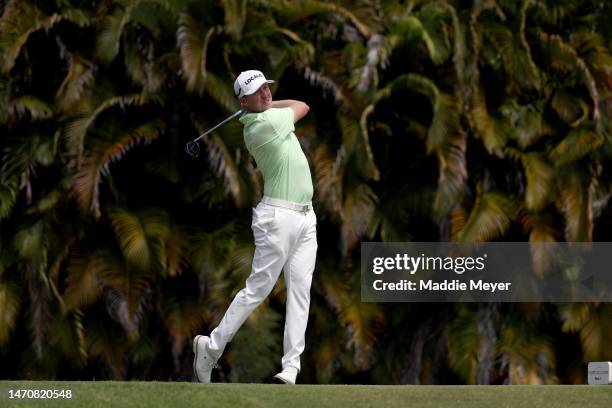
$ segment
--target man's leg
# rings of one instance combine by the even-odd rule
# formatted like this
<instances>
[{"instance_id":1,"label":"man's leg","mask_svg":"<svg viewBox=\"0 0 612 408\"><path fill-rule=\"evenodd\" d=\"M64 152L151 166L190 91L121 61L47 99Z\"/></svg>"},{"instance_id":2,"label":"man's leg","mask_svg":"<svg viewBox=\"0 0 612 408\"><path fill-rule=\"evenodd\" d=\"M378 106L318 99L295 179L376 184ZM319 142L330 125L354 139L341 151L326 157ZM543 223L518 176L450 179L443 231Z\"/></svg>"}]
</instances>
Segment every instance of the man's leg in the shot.
<instances>
[{"instance_id":1,"label":"man's leg","mask_svg":"<svg viewBox=\"0 0 612 408\"><path fill-rule=\"evenodd\" d=\"M284 266L284 275L287 291L286 314L283 345L284 353L282 360L283 371L290 366L300 370L300 356L305 346L305 334L309 313L311 283L315 264L317 248L316 219L315 211L310 211L306 216L304 227Z\"/></svg>"},{"instance_id":2,"label":"man's leg","mask_svg":"<svg viewBox=\"0 0 612 408\"><path fill-rule=\"evenodd\" d=\"M246 286L235 297L217 328L213 330L210 336L209 349L215 358L219 358L225 347L248 317L261 303L269 294L273 288L287 259L288 250L285 245L287 241L282 237L283 231L276 218L276 211L274 207L260 205L254 210L252 227L254 235L256 247L252 264L252 271L246 281Z\"/></svg>"}]
</instances>

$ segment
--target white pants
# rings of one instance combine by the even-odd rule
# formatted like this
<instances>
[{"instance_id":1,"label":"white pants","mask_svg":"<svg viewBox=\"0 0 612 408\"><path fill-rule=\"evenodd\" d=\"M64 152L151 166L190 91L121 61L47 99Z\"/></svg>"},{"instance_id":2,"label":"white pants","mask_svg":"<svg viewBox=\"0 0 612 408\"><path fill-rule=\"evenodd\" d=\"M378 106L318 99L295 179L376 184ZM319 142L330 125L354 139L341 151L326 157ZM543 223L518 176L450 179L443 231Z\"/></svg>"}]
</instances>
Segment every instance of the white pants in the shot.
<instances>
[{"instance_id":1,"label":"white pants","mask_svg":"<svg viewBox=\"0 0 612 408\"><path fill-rule=\"evenodd\" d=\"M210 351L220 357L225 347L248 317L270 293L283 269L287 292L286 313L284 332L282 367L292 366L300 370L300 356L305 346L305 332L308 320L310 300L310 290L317 249L316 224L316 216L313 210L300 211L274 206L261 202L253 210L252 228L256 247L252 264L252 270L246 281L246 286L235 297L217 328L212 331L209 345Z\"/></svg>"}]
</instances>

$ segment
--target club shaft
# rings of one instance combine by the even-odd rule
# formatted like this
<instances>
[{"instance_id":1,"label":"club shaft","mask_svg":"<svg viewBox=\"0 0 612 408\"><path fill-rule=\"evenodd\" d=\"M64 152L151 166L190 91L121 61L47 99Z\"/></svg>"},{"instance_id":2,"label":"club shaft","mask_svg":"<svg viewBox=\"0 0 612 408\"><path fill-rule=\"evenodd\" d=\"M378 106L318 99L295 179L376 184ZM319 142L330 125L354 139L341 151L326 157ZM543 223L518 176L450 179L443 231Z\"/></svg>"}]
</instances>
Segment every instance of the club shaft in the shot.
<instances>
[{"instance_id":1,"label":"club shaft","mask_svg":"<svg viewBox=\"0 0 612 408\"><path fill-rule=\"evenodd\" d=\"M223 125L242 113L243 112L242 110L238 110L230 116L225 119L221 122L210 129L206 131L197 138L192 141L191 143L196 142L205 136Z\"/></svg>"}]
</instances>

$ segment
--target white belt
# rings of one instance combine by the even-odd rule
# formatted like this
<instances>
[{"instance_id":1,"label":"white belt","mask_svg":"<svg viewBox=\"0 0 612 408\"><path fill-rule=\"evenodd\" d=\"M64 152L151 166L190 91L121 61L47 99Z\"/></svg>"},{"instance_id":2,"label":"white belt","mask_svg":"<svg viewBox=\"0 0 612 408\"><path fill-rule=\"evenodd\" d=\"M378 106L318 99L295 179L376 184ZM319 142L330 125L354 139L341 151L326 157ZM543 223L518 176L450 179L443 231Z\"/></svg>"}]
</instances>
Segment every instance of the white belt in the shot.
<instances>
[{"instance_id":1,"label":"white belt","mask_svg":"<svg viewBox=\"0 0 612 408\"><path fill-rule=\"evenodd\" d=\"M312 203L310 202L302 204L292 202L275 198L267 197L269 196L264 196L261 201L262 202L269 205L276 206L293 210L298 211L306 212L313 209Z\"/></svg>"}]
</instances>

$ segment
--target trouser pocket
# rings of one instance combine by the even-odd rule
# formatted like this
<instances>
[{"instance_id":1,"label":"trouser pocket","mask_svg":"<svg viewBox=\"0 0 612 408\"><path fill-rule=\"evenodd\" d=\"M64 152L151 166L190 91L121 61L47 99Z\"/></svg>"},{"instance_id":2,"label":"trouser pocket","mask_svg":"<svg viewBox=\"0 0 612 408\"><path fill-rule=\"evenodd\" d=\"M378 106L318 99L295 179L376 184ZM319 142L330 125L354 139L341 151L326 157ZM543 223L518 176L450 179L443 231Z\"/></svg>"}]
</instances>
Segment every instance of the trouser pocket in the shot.
<instances>
[{"instance_id":1,"label":"trouser pocket","mask_svg":"<svg viewBox=\"0 0 612 408\"><path fill-rule=\"evenodd\" d=\"M256 245L260 245L267 241L267 236L274 232L274 223L276 216L276 210L274 207L263 204L259 204L252 212L252 222L251 226L253 231Z\"/></svg>"}]
</instances>

